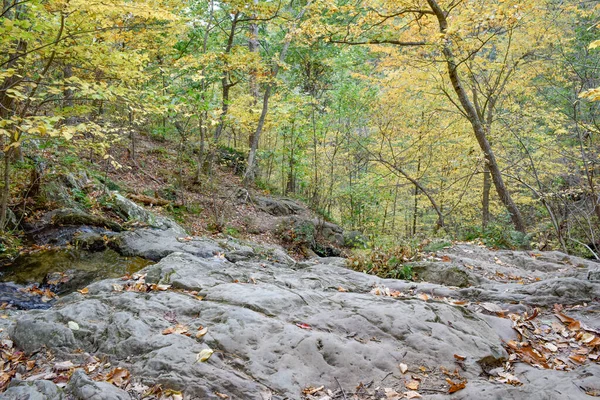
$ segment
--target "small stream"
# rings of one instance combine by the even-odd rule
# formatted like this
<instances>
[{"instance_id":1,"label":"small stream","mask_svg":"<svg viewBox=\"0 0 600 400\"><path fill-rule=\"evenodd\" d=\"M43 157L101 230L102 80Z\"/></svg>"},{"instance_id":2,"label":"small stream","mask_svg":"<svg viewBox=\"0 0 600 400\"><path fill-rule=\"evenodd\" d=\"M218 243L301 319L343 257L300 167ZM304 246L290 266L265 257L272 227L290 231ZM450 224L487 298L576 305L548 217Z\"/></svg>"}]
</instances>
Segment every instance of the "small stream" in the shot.
<instances>
[{"instance_id":1,"label":"small stream","mask_svg":"<svg viewBox=\"0 0 600 400\"><path fill-rule=\"evenodd\" d=\"M46 250L21 255L11 262L0 267L0 304L7 303L19 309L42 309L49 308L55 300L50 300L31 288L36 287L40 288L42 292L47 289L58 295L64 295L85 287L92 282L108 278L115 278L136 272L152 263L151 261L137 257L124 257L112 250L106 250L99 252L89 252L73 248L69 249Z\"/></svg>"}]
</instances>

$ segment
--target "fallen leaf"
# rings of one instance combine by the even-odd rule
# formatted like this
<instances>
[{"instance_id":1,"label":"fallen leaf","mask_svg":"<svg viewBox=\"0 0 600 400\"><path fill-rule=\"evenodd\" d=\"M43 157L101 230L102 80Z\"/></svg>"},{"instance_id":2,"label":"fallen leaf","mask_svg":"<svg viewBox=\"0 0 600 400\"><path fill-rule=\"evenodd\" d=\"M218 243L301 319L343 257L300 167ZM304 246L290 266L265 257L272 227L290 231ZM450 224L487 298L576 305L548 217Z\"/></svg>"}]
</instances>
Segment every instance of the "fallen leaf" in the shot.
<instances>
[{"instance_id":1,"label":"fallen leaf","mask_svg":"<svg viewBox=\"0 0 600 400\"><path fill-rule=\"evenodd\" d=\"M347 292L349 291L341 286L339 286L338 289L339 292Z\"/></svg>"},{"instance_id":2,"label":"fallen leaf","mask_svg":"<svg viewBox=\"0 0 600 400\"><path fill-rule=\"evenodd\" d=\"M206 349L204 349L197 355L196 362L206 362L211 357L214 352L212 349L208 348Z\"/></svg>"},{"instance_id":3,"label":"fallen leaf","mask_svg":"<svg viewBox=\"0 0 600 400\"><path fill-rule=\"evenodd\" d=\"M230 397L226 394L224 394L219 392L215 392L215 395L220 398L223 399L227 399Z\"/></svg>"},{"instance_id":4,"label":"fallen leaf","mask_svg":"<svg viewBox=\"0 0 600 400\"><path fill-rule=\"evenodd\" d=\"M123 290L123 285L117 284L112 284L113 291L120 292L124 291Z\"/></svg>"},{"instance_id":5,"label":"fallen leaf","mask_svg":"<svg viewBox=\"0 0 600 400\"><path fill-rule=\"evenodd\" d=\"M89 292L89 288L84 288L80 290L77 291L80 293L84 295L87 295Z\"/></svg>"},{"instance_id":6,"label":"fallen leaf","mask_svg":"<svg viewBox=\"0 0 600 400\"><path fill-rule=\"evenodd\" d=\"M586 363L585 362L587 358L583 355L582 355L573 354L569 356L569 360L570 359L580 364Z\"/></svg>"},{"instance_id":7,"label":"fallen leaf","mask_svg":"<svg viewBox=\"0 0 600 400\"><path fill-rule=\"evenodd\" d=\"M55 363L53 368L54 368L55 371L67 371L71 369L76 366L70 361L62 361L64 362L59 362Z\"/></svg>"},{"instance_id":8,"label":"fallen leaf","mask_svg":"<svg viewBox=\"0 0 600 400\"><path fill-rule=\"evenodd\" d=\"M450 386L448 390L448 393L451 394L463 389L466 387L466 381L455 382L449 379L446 379Z\"/></svg>"},{"instance_id":9,"label":"fallen leaf","mask_svg":"<svg viewBox=\"0 0 600 400\"><path fill-rule=\"evenodd\" d=\"M202 338L207 333L208 329L209 328L205 327L203 329L201 326L195 335L196 338Z\"/></svg>"},{"instance_id":10,"label":"fallen leaf","mask_svg":"<svg viewBox=\"0 0 600 400\"><path fill-rule=\"evenodd\" d=\"M580 340L584 343L586 343L587 344L592 342L596 337L595 335L591 334L586 332L586 333L583 334Z\"/></svg>"},{"instance_id":11,"label":"fallen leaf","mask_svg":"<svg viewBox=\"0 0 600 400\"><path fill-rule=\"evenodd\" d=\"M454 354L454 358L460 361L464 361L466 358L465 356L457 355L459 354Z\"/></svg>"},{"instance_id":12,"label":"fallen leaf","mask_svg":"<svg viewBox=\"0 0 600 400\"><path fill-rule=\"evenodd\" d=\"M128 383L131 375L129 371L124 368L118 367L109 372L107 376L107 382L111 383L119 387L121 387Z\"/></svg>"},{"instance_id":13,"label":"fallen leaf","mask_svg":"<svg viewBox=\"0 0 600 400\"><path fill-rule=\"evenodd\" d=\"M414 391L408 391L403 394L407 397L407 399L419 398L423 398L422 397L418 392Z\"/></svg>"},{"instance_id":14,"label":"fallen leaf","mask_svg":"<svg viewBox=\"0 0 600 400\"><path fill-rule=\"evenodd\" d=\"M400 363L399 366L399 368L402 374L403 374L408 370L408 366L406 364L402 363Z\"/></svg>"},{"instance_id":15,"label":"fallen leaf","mask_svg":"<svg viewBox=\"0 0 600 400\"><path fill-rule=\"evenodd\" d=\"M397 400L401 399L402 395L391 388L385 388L384 390L387 400Z\"/></svg>"},{"instance_id":16,"label":"fallen leaf","mask_svg":"<svg viewBox=\"0 0 600 400\"><path fill-rule=\"evenodd\" d=\"M188 331L188 327L185 327L187 326L180 324L175 325L177 326L170 327L164 330L163 330L162 334L164 335L173 334L186 334Z\"/></svg>"},{"instance_id":17,"label":"fallen leaf","mask_svg":"<svg viewBox=\"0 0 600 400\"><path fill-rule=\"evenodd\" d=\"M420 293L416 296L420 299L424 301L425 301L429 300L429 296L428 295L423 293Z\"/></svg>"},{"instance_id":18,"label":"fallen leaf","mask_svg":"<svg viewBox=\"0 0 600 400\"><path fill-rule=\"evenodd\" d=\"M405 383L406 388L412 390L418 390L419 386L419 382L415 380L408 381L410 382Z\"/></svg>"},{"instance_id":19,"label":"fallen leaf","mask_svg":"<svg viewBox=\"0 0 600 400\"><path fill-rule=\"evenodd\" d=\"M544 344L544 347L552 352L556 352L558 351L558 347L552 343L548 343Z\"/></svg>"},{"instance_id":20,"label":"fallen leaf","mask_svg":"<svg viewBox=\"0 0 600 400\"><path fill-rule=\"evenodd\" d=\"M324 389L324 386L316 387L317 388L310 386L302 390L302 392L303 394L312 395Z\"/></svg>"},{"instance_id":21,"label":"fallen leaf","mask_svg":"<svg viewBox=\"0 0 600 400\"><path fill-rule=\"evenodd\" d=\"M312 330L312 327L309 325L305 323L296 323L296 326L302 329L308 330Z\"/></svg>"},{"instance_id":22,"label":"fallen leaf","mask_svg":"<svg viewBox=\"0 0 600 400\"><path fill-rule=\"evenodd\" d=\"M68 327L72 330L79 330L80 328L78 324L74 321L69 321L68 323Z\"/></svg>"}]
</instances>

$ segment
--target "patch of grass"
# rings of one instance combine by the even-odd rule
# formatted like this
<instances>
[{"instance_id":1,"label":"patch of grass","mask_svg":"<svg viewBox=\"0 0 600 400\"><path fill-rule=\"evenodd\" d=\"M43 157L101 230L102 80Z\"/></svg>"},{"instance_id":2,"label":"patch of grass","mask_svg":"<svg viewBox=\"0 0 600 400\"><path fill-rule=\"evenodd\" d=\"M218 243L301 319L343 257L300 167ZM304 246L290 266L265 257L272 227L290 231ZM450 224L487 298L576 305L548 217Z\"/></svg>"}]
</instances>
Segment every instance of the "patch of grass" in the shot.
<instances>
[{"instance_id":1,"label":"patch of grass","mask_svg":"<svg viewBox=\"0 0 600 400\"><path fill-rule=\"evenodd\" d=\"M238 228L230 226L227 226L223 231L225 234L236 238L240 236L240 231Z\"/></svg>"}]
</instances>

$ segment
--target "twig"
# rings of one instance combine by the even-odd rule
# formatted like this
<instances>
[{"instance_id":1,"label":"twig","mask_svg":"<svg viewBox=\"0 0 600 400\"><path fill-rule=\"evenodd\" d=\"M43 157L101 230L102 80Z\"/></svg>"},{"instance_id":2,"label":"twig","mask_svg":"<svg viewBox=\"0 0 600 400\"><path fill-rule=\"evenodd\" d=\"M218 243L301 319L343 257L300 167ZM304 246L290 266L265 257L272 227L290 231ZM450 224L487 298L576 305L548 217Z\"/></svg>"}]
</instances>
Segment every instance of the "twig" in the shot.
<instances>
[{"instance_id":1,"label":"twig","mask_svg":"<svg viewBox=\"0 0 600 400\"><path fill-rule=\"evenodd\" d=\"M598 254L591 249L591 247L575 239L571 238L568 239L583 246L589 250L592 253L596 260L600 260L600 258Z\"/></svg>"},{"instance_id":2,"label":"twig","mask_svg":"<svg viewBox=\"0 0 600 400\"><path fill-rule=\"evenodd\" d=\"M341 391L342 395L344 399L344 400L348 400L344 390L341 385L338 379L334 375L334 378L336 381Z\"/></svg>"},{"instance_id":3,"label":"twig","mask_svg":"<svg viewBox=\"0 0 600 400\"><path fill-rule=\"evenodd\" d=\"M381 379L381 383L383 383L384 380L389 376L393 374L393 372L389 372L388 374Z\"/></svg>"}]
</instances>

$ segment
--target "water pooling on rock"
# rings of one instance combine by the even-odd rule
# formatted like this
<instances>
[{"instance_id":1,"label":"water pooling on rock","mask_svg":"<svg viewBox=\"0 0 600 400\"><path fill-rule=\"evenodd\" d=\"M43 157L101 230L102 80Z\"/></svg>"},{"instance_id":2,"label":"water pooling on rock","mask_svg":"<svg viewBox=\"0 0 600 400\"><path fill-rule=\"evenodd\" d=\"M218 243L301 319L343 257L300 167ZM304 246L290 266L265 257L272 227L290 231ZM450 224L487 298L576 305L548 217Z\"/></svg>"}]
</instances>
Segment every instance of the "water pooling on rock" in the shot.
<instances>
[{"instance_id":1,"label":"water pooling on rock","mask_svg":"<svg viewBox=\"0 0 600 400\"><path fill-rule=\"evenodd\" d=\"M67 294L84 287L90 283L102 279L119 277L133 273L153 263L141 257L124 257L112 250L92 253L77 249L57 249L30 253L19 256L11 263L0 267L0 303L6 302L18 308L28 309L33 308L48 308L51 302L43 302L41 296L26 290L28 286L35 285L42 288L46 288L59 295Z\"/></svg>"}]
</instances>

